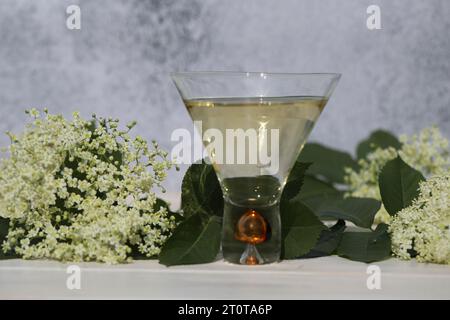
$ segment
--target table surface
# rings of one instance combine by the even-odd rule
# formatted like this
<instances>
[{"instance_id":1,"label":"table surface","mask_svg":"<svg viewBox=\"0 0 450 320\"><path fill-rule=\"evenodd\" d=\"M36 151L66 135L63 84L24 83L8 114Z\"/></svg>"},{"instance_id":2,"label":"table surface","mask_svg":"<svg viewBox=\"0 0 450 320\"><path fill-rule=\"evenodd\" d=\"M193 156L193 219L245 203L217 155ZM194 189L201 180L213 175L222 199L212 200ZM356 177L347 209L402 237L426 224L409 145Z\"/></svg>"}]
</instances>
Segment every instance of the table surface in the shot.
<instances>
[{"instance_id":1,"label":"table surface","mask_svg":"<svg viewBox=\"0 0 450 320\"><path fill-rule=\"evenodd\" d=\"M156 260L138 261L130 264L109 266L95 263L78 263L81 271L81 289L68 290L66 283L69 275L66 268L70 265L52 261L40 261L6 260L0 261L0 299L24 298L29 299L93 299L336 299L450 299L450 266L417 263L416 261L403 261L392 259L376 263L381 272L381 288L369 290L367 286L368 275L367 270L369 265L347 260L335 256L311 259L285 261L275 264L259 266L246 266L234 265L219 261L209 264L167 267L160 265Z\"/></svg>"}]
</instances>

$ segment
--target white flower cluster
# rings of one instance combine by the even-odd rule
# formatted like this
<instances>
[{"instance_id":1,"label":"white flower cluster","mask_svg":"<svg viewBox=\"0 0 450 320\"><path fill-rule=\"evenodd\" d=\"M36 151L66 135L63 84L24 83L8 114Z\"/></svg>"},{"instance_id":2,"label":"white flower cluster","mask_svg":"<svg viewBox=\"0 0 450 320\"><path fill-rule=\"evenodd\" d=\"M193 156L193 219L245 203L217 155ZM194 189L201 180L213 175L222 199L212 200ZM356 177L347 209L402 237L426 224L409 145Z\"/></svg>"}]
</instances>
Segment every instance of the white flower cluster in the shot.
<instances>
[{"instance_id":1,"label":"white flower cluster","mask_svg":"<svg viewBox=\"0 0 450 320\"><path fill-rule=\"evenodd\" d=\"M383 149L379 148L368 154L365 159L358 160L359 168L358 172L347 167L345 180L349 188L347 195L357 197L368 197L380 200L381 197L378 185L378 175L386 163L400 155L402 159L412 167L422 172L426 177L445 173L450 167L450 157L449 144L448 140L444 138L436 127L431 127L423 130L417 135L408 136L404 135L399 138L402 143L401 149L397 150L390 148ZM384 222L389 224L390 216L382 205L375 219L376 223Z\"/></svg>"},{"instance_id":2,"label":"white flower cluster","mask_svg":"<svg viewBox=\"0 0 450 320\"><path fill-rule=\"evenodd\" d=\"M430 178L420 184L420 194L418 198L414 200L412 205L400 211L392 220L390 226L393 253L397 256L403 259L410 259L413 252L418 261L450 264L450 170L446 174Z\"/></svg>"},{"instance_id":3,"label":"white flower cluster","mask_svg":"<svg viewBox=\"0 0 450 320\"><path fill-rule=\"evenodd\" d=\"M10 156L0 160L0 216L10 219L9 233L2 247L4 252L14 252L26 259L37 258L47 258L65 261L96 261L110 263L130 262L132 255L138 254L150 257L158 254L162 245L175 226L175 218L163 207L156 207L156 197L152 189L161 185L171 164L167 159L167 152L160 150L155 141L151 149L142 137L131 138L129 132L136 123L129 124L126 130L119 130L118 120L93 117L92 121L84 120L75 112L71 122L58 115L51 115L45 110L42 116L33 108L29 113L34 119L19 137L8 132L11 142L7 150Z\"/></svg>"}]
</instances>

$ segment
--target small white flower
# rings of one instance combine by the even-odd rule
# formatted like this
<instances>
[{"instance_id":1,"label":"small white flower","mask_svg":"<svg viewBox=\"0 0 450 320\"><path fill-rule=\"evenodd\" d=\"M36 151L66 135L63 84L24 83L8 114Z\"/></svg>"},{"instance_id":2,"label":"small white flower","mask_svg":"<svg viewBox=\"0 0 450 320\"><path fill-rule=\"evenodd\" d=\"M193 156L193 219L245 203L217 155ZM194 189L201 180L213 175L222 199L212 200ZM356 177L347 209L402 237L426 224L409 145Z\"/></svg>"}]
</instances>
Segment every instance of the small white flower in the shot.
<instances>
[{"instance_id":1,"label":"small white flower","mask_svg":"<svg viewBox=\"0 0 450 320\"><path fill-rule=\"evenodd\" d=\"M378 175L386 163L400 155L402 159L412 167L420 171L427 177L445 173L450 167L450 153L448 140L444 138L436 127L432 127L423 129L418 135L406 136L401 136L402 147L398 151L393 148L389 148L383 149L379 148L368 154L365 159L358 160L359 170L356 171L350 168L346 168L346 175L345 180L349 187L348 196L361 197L369 197L381 200L381 197L378 185ZM375 223L389 223L391 218L383 205L375 217Z\"/></svg>"},{"instance_id":2,"label":"small white flower","mask_svg":"<svg viewBox=\"0 0 450 320\"><path fill-rule=\"evenodd\" d=\"M417 199L413 201L412 205L400 211L392 220L390 226L390 230L392 242L392 249L395 255L404 259L411 259L411 248L416 252L418 261L450 264L450 170L448 173L443 175L433 177L425 181L420 184L420 193Z\"/></svg>"},{"instance_id":3,"label":"small white flower","mask_svg":"<svg viewBox=\"0 0 450 320\"><path fill-rule=\"evenodd\" d=\"M151 189L159 186L166 175L165 171L171 167L165 152L157 148L148 151L148 144L141 136L132 141L127 132L117 130L118 121L97 119L95 130L90 121L85 121L75 112L73 121L69 121L58 115L45 114L43 119L35 108L28 112L35 119L20 136L10 135L9 158L0 159L0 216L10 219L11 224L6 241L2 245L3 252L14 251L25 259L46 258L67 261L97 261L109 263L129 262L134 249L149 257L158 254L162 245L177 224L163 207L155 211L153 206L157 198ZM151 164L152 172L147 171L145 164Z\"/></svg>"},{"instance_id":4,"label":"small white flower","mask_svg":"<svg viewBox=\"0 0 450 320\"><path fill-rule=\"evenodd\" d=\"M131 194L127 196L125 200L127 207L128 207L130 208L134 206L134 199L133 194L132 196Z\"/></svg>"}]
</instances>

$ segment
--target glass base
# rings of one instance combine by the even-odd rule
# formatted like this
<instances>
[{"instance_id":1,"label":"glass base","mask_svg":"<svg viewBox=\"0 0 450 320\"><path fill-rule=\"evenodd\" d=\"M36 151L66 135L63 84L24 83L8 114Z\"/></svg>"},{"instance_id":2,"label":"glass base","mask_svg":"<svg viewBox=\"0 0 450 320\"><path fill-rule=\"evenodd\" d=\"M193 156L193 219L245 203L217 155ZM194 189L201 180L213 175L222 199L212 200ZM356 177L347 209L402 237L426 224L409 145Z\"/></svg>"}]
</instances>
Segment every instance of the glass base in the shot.
<instances>
[{"instance_id":1,"label":"glass base","mask_svg":"<svg viewBox=\"0 0 450 320\"><path fill-rule=\"evenodd\" d=\"M263 207L258 207L246 205L237 205L225 200L222 239L222 246L223 256L226 261L236 264L253 265L268 264L280 261L281 247L281 230L279 208L279 204ZM243 225L243 216L248 215L249 212L253 212L256 219L244 221L247 224ZM263 218L265 229L263 230L258 225Z\"/></svg>"}]
</instances>

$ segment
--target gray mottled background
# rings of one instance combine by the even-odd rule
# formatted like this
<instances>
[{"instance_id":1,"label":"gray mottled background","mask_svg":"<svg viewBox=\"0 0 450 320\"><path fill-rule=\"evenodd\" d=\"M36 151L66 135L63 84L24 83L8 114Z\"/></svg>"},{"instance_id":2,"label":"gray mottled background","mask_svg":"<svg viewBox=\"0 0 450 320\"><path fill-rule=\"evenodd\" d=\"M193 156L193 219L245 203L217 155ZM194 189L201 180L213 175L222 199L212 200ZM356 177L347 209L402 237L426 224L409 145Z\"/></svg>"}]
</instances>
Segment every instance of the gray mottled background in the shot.
<instances>
[{"instance_id":1,"label":"gray mottled background","mask_svg":"<svg viewBox=\"0 0 450 320\"><path fill-rule=\"evenodd\" d=\"M77 109L87 117L92 111L105 116L119 117L125 121L136 119L140 121L136 131L147 138L155 138L167 149L171 148L170 133L177 127L191 127L190 121L168 76L169 71L192 70L226 70L292 72L342 72L343 78L313 133L312 139L340 148L352 150L357 142L375 128L382 127L398 133L411 133L431 124L438 124L448 138L450 133L450 0L383 1L379 0L320 1L292 0L190 0L77 1L53 0L0 0L0 107L1 112L0 130L21 131L25 117L22 110L31 107L47 107L51 110L67 114ZM74 31L66 29L66 6L79 3L82 13L82 30ZM366 27L366 9L371 3L381 6L382 30L369 31ZM168 183L169 190L177 190L182 174L173 174ZM0 146L8 141L2 136Z\"/></svg>"}]
</instances>

